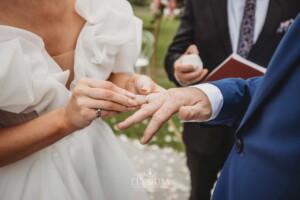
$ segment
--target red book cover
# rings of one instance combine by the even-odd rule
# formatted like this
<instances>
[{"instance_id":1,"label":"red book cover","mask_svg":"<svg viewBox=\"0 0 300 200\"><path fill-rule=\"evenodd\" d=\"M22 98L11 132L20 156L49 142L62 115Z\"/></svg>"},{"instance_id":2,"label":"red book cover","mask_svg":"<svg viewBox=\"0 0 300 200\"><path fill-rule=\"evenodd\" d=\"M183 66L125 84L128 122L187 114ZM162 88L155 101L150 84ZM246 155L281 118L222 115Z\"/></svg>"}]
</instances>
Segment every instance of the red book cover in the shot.
<instances>
[{"instance_id":1,"label":"red book cover","mask_svg":"<svg viewBox=\"0 0 300 200\"><path fill-rule=\"evenodd\" d=\"M226 78L239 78L246 79L257 76L263 76L267 69L254 63L236 54L232 54L222 63L205 78L204 82L214 81Z\"/></svg>"}]
</instances>

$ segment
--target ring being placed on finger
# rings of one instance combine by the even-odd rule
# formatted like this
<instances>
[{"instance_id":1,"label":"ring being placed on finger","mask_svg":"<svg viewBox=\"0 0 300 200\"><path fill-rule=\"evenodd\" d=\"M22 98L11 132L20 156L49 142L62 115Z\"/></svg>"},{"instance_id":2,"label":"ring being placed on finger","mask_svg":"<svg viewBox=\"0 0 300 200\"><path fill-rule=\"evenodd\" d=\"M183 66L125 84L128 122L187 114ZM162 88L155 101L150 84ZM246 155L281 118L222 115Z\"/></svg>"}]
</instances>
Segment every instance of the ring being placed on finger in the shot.
<instances>
[{"instance_id":1,"label":"ring being placed on finger","mask_svg":"<svg viewBox=\"0 0 300 200\"><path fill-rule=\"evenodd\" d=\"M100 118L101 116L101 110L102 109L98 108L96 110L96 118Z\"/></svg>"},{"instance_id":2,"label":"ring being placed on finger","mask_svg":"<svg viewBox=\"0 0 300 200\"><path fill-rule=\"evenodd\" d=\"M145 98L145 104L148 104L150 101L150 95L148 93Z\"/></svg>"}]
</instances>

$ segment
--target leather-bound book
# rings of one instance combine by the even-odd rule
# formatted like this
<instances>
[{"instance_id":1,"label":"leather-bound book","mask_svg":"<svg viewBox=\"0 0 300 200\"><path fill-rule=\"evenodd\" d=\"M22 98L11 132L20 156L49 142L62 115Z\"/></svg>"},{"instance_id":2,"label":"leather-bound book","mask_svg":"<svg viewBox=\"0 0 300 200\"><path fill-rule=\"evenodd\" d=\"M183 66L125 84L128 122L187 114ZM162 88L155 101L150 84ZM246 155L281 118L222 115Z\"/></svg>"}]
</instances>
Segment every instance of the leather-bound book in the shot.
<instances>
[{"instance_id":1,"label":"leather-bound book","mask_svg":"<svg viewBox=\"0 0 300 200\"><path fill-rule=\"evenodd\" d=\"M205 78L204 82L214 81L226 78L239 78L246 79L257 76L262 76L266 72L266 68L265 68L245 59L242 57L236 54L232 54L222 63Z\"/></svg>"}]
</instances>

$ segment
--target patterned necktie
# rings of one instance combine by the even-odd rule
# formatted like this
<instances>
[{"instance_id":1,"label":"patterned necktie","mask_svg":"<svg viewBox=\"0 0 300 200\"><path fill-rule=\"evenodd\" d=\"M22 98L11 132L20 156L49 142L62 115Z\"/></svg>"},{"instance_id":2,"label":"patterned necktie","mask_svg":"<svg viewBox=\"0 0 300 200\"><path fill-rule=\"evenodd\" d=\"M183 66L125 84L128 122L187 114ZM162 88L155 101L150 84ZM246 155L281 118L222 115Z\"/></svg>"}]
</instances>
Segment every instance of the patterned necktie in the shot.
<instances>
[{"instance_id":1,"label":"patterned necktie","mask_svg":"<svg viewBox=\"0 0 300 200\"><path fill-rule=\"evenodd\" d=\"M242 57L247 58L252 47L254 43L254 34L255 20L256 0L246 0L246 2L244 10L243 17L240 29L239 39L238 43L237 54L241 55Z\"/></svg>"}]
</instances>

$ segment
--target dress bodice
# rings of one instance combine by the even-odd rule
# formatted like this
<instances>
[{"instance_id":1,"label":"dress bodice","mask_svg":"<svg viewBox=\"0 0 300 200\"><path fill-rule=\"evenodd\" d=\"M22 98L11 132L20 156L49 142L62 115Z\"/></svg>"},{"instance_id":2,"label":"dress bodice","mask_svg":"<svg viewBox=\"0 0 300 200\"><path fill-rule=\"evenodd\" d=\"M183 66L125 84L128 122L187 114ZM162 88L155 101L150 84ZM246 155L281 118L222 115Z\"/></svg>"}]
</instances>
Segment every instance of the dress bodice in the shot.
<instances>
[{"instance_id":1,"label":"dress bodice","mask_svg":"<svg viewBox=\"0 0 300 200\"><path fill-rule=\"evenodd\" d=\"M71 51L69 51L65 53L59 55L53 56L52 57L55 62L64 70L69 70L70 74L67 82L66 85L69 89L69 87L71 83L74 78L74 62L75 50Z\"/></svg>"},{"instance_id":2,"label":"dress bodice","mask_svg":"<svg viewBox=\"0 0 300 200\"><path fill-rule=\"evenodd\" d=\"M16 114L18 113L13 113L1 110L0 111L0 128L12 126L19 124L24 123L31 120L36 118L37 116L38 118L38 114L35 112L34 111L30 113L22 113Z\"/></svg>"},{"instance_id":3,"label":"dress bodice","mask_svg":"<svg viewBox=\"0 0 300 200\"><path fill-rule=\"evenodd\" d=\"M141 26L141 22L133 16L130 5L127 0L76 0L76 11L87 21L77 40L74 55L64 55L53 58L46 52L43 41L39 36L24 30L7 26L0 26L0 127L6 127L23 123L67 104L72 91L65 87L69 77L69 70L63 71L59 65L66 69L70 65L74 65L74 80L70 86L74 86L81 77L88 77L106 80L111 73L123 72L128 73L133 72L133 65L139 53ZM103 120L94 120L91 124L20 160L11 164L0 168L0 199L45 200L103 200L107 199L112 200L126 199L135 200L146 200L147 198L143 191L136 191L131 183L138 175L115 139L115 136L109 126ZM38 132L43 135L43 127L38 126ZM37 135L37 141L44 143L45 139L41 141ZM9 146L8 151L15 151ZM25 140L28 138L20 137L19 139ZM28 150L24 149L25 156Z\"/></svg>"},{"instance_id":4,"label":"dress bodice","mask_svg":"<svg viewBox=\"0 0 300 200\"><path fill-rule=\"evenodd\" d=\"M78 37L75 52L67 55L52 58L46 51L43 40L35 34L22 29L3 25L0 25L0 108L0 118L5 118L0 120L9 126L7 121L9 113L21 114L17 118L16 122L26 121L24 117L29 113L37 113L34 115L41 115L63 106L67 104L71 95L70 90L66 88L70 72L69 70L63 71L59 66L65 65L68 68L73 67L74 71L74 79L71 85L71 91L79 80L84 77L95 78L105 80L113 73L123 72L128 73L133 73L133 66L139 54L141 41L141 21L134 16L130 4L124 0L77 0L75 8L79 15L85 19L86 23ZM65 57L65 56L74 58L73 60Z\"/></svg>"}]
</instances>

